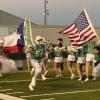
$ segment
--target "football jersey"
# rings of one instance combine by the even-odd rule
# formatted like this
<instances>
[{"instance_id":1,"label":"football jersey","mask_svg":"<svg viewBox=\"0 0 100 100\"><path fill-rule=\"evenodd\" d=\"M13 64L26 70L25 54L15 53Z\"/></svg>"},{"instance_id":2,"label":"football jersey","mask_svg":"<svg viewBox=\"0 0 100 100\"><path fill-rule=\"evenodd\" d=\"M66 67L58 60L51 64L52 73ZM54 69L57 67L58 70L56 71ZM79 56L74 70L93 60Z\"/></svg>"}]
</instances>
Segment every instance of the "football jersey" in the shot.
<instances>
[{"instance_id":1,"label":"football jersey","mask_svg":"<svg viewBox=\"0 0 100 100\"><path fill-rule=\"evenodd\" d=\"M83 47L82 46L79 48L77 48L76 57L83 57L84 56L83 51Z\"/></svg>"},{"instance_id":2,"label":"football jersey","mask_svg":"<svg viewBox=\"0 0 100 100\"><path fill-rule=\"evenodd\" d=\"M67 46L68 55L75 55L76 53L72 50L74 49L73 46Z\"/></svg>"},{"instance_id":3,"label":"football jersey","mask_svg":"<svg viewBox=\"0 0 100 100\"><path fill-rule=\"evenodd\" d=\"M55 53L55 57L63 57L62 53L64 49L64 47L55 47L54 50Z\"/></svg>"},{"instance_id":4,"label":"football jersey","mask_svg":"<svg viewBox=\"0 0 100 100\"><path fill-rule=\"evenodd\" d=\"M45 45L43 44L39 44L37 45L32 47L32 50L31 55L32 59L36 60L40 60L39 61L44 57L45 51Z\"/></svg>"},{"instance_id":5,"label":"football jersey","mask_svg":"<svg viewBox=\"0 0 100 100\"><path fill-rule=\"evenodd\" d=\"M94 47L94 45L92 45L88 42L84 44L83 47L83 52L85 56L86 54L91 52L91 51Z\"/></svg>"},{"instance_id":6,"label":"football jersey","mask_svg":"<svg viewBox=\"0 0 100 100\"><path fill-rule=\"evenodd\" d=\"M45 48L47 51L50 47L50 44L45 43L44 46L45 44Z\"/></svg>"},{"instance_id":7,"label":"football jersey","mask_svg":"<svg viewBox=\"0 0 100 100\"><path fill-rule=\"evenodd\" d=\"M100 61L100 53L97 53L95 56L95 60L98 61Z\"/></svg>"}]
</instances>

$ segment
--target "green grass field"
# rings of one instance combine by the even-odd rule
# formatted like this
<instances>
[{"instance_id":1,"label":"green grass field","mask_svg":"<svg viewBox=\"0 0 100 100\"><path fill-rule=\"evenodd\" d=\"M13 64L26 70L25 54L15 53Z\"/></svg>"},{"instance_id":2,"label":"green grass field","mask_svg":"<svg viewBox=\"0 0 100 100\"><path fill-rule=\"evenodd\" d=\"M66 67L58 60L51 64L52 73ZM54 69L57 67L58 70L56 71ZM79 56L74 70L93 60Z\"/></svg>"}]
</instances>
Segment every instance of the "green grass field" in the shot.
<instances>
[{"instance_id":1,"label":"green grass field","mask_svg":"<svg viewBox=\"0 0 100 100\"><path fill-rule=\"evenodd\" d=\"M100 78L99 78L95 81L91 81L84 83L77 80L79 78L77 78L73 80L72 81L69 77L69 73L66 71L66 67L63 73L63 77L61 78L55 78L55 73L53 69L54 68L49 68L53 70L49 70L48 75L47 74L48 79L45 81L43 81L39 78L37 81L37 85L34 91L30 92L28 86L31 80L30 72L20 71L16 73L10 74L6 74L2 77L0 77L0 93L6 94L12 96L22 98L26 100L100 100Z\"/></svg>"}]
</instances>

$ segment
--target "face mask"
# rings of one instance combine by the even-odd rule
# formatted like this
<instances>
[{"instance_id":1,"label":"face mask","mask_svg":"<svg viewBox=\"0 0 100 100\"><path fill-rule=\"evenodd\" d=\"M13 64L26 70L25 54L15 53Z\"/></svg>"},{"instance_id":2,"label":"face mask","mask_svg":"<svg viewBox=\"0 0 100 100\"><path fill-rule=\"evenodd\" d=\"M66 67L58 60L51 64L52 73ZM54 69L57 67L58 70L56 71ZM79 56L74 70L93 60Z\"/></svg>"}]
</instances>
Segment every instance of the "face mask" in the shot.
<instances>
[{"instance_id":1,"label":"face mask","mask_svg":"<svg viewBox=\"0 0 100 100\"><path fill-rule=\"evenodd\" d=\"M39 44L43 44L44 43L43 40L39 40L38 43Z\"/></svg>"},{"instance_id":2,"label":"face mask","mask_svg":"<svg viewBox=\"0 0 100 100\"><path fill-rule=\"evenodd\" d=\"M62 47L62 42L60 42L56 45L58 45L58 47Z\"/></svg>"}]
</instances>

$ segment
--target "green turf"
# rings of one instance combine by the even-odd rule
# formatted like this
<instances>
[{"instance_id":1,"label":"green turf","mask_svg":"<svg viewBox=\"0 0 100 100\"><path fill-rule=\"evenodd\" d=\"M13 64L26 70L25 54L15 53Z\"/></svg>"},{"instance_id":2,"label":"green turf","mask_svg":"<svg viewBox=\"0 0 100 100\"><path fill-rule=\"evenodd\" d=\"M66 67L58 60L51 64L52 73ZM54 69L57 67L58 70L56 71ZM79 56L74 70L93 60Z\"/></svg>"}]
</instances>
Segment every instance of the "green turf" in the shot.
<instances>
[{"instance_id":1,"label":"green turf","mask_svg":"<svg viewBox=\"0 0 100 100\"><path fill-rule=\"evenodd\" d=\"M50 99L55 100L100 100L100 91L89 92L85 92L81 93L82 92L76 93L72 93L58 94L54 94L57 93L69 92L78 91L82 91L91 90L100 89L100 79L99 77L96 81L92 81L85 83L84 83L77 81L77 78L73 80L69 80L71 79L67 77L69 76L68 70L67 72L65 67L65 71L63 73L64 78L55 78L55 73L53 69L51 71L50 69L47 77L50 78L54 78L52 79L47 79L46 81L38 80L37 81L37 85L34 91L32 92L30 92L28 86L31 80L31 77L29 72L19 72L11 74L6 74L2 77L0 79L0 84L1 88L0 89L14 89L11 91L4 91L0 92L0 93L4 93L4 94L12 92L23 92L25 93L17 94L10 94L13 96L19 97L23 98L27 100L39 100L52 98ZM11 82L15 80L22 80L24 81L13 82ZM28 97L20 97L23 96L30 96L28 95L32 95L34 96ZM44 95L44 96L41 94L48 94L48 95ZM11 81L9 82L3 82L5 81ZM50 94L54 93L53 95L50 95ZM38 96L36 96L34 95L38 95ZM39 96L40 94L42 96Z\"/></svg>"}]
</instances>

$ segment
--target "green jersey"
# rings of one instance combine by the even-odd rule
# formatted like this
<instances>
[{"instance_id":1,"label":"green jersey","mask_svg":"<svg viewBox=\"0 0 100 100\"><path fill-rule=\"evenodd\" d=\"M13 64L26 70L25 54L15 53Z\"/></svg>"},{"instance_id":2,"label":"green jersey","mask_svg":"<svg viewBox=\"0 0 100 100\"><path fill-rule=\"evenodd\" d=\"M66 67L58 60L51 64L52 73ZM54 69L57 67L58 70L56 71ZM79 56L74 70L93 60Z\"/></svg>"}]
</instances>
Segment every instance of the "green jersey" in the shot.
<instances>
[{"instance_id":1,"label":"green jersey","mask_svg":"<svg viewBox=\"0 0 100 100\"><path fill-rule=\"evenodd\" d=\"M74 55L77 54L73 51L75 50L73 46L67 46L68 55Z\"/></svg>"},{"instance_id":2,"label":"green jersey","mask_svg":"<svg viewBox=\"0 0 100 100\"><path fill-rule=\"evenodd\" d=\"M54 48L55 56L56 57L61 57L62 56L61 51L59 48L60 47L56 47Z\"/></svg>"},{"instance_id":3,"label":"green jersey","mask_svg":"<svg viewBox=\"0 0 100 100\"><path fill-rule=\"evenodd\" d=\"M53 49L51 49L53 50L49 52L48 57L48 58L53 60L55 57L55 53Z\"/></svg>"},{"instance_id":4,"label":"green jersey","mask_svg":"<svg viewBox=\"0 0 100 100\"><path fill-rule=\"evenodd\" d=\"M62 51L62 54L63 58L67 58L68 56L67 46L66 48L65 46L65 50Z\"/></svg>"},{"instance_id":5,"label":"green jersey","mask_svg":"<svg viewBox=\"0 0 100 100\"><path fill-rule=\"evenodd\" d=\"M85 56L86 54L91 52L94 47L94 45L92 45L88 42L84 44L83 47L83 52Z\"/></svg>"},{"instance_id":6,"label":"green jersey","mask_svg":"<svg viewBox=\"0 0 100 100\"><path fill-rule=\"evenodd\" d=\"M50 47L50 44L45 43L44 46L45 44L45 48L47 51Z\"/></svg>"},{"instance_id":7,"label":"green jersey","mask_svg":"<svg viewBox=\"0 0 100 100\"><path fill-rule=\"evenodd\" d=\"M44 57L45 51L45 45L43 44L39 44L37 45L32 47L31 58L35 60L42 61L40 60Z\"/></svg>"},{"instance_id":8,"label":"green jersey","mask_svg":"<svg viewBox=\"0 0 100 100\"><path fill-rule=\"evenodd\" d=\"M54 48L55 56L56 57L63 57L62 53L64 49L62 48L64 47L56 47Z\"/></svg>"},{"instance_id":9,"label":"green jersey","mask_svg":"<svg viewBox=\"0 0 100 100\"><path fill-rule=\"evenodd\" d=\"M100 61L100 53L99 53L95 55L95 59L96 61Z\"/></svg>"},{"instance_id":10,"label":"green jersey","mask_svg":"<svg viewBox=\"0 0 100 100\"><path fill-rule=\"evenodd\" d=\"M82 46L78 48L77 47L76 57L83 57L84 56L83 51L83 47Z\"/></svg>"}]
</instances>

